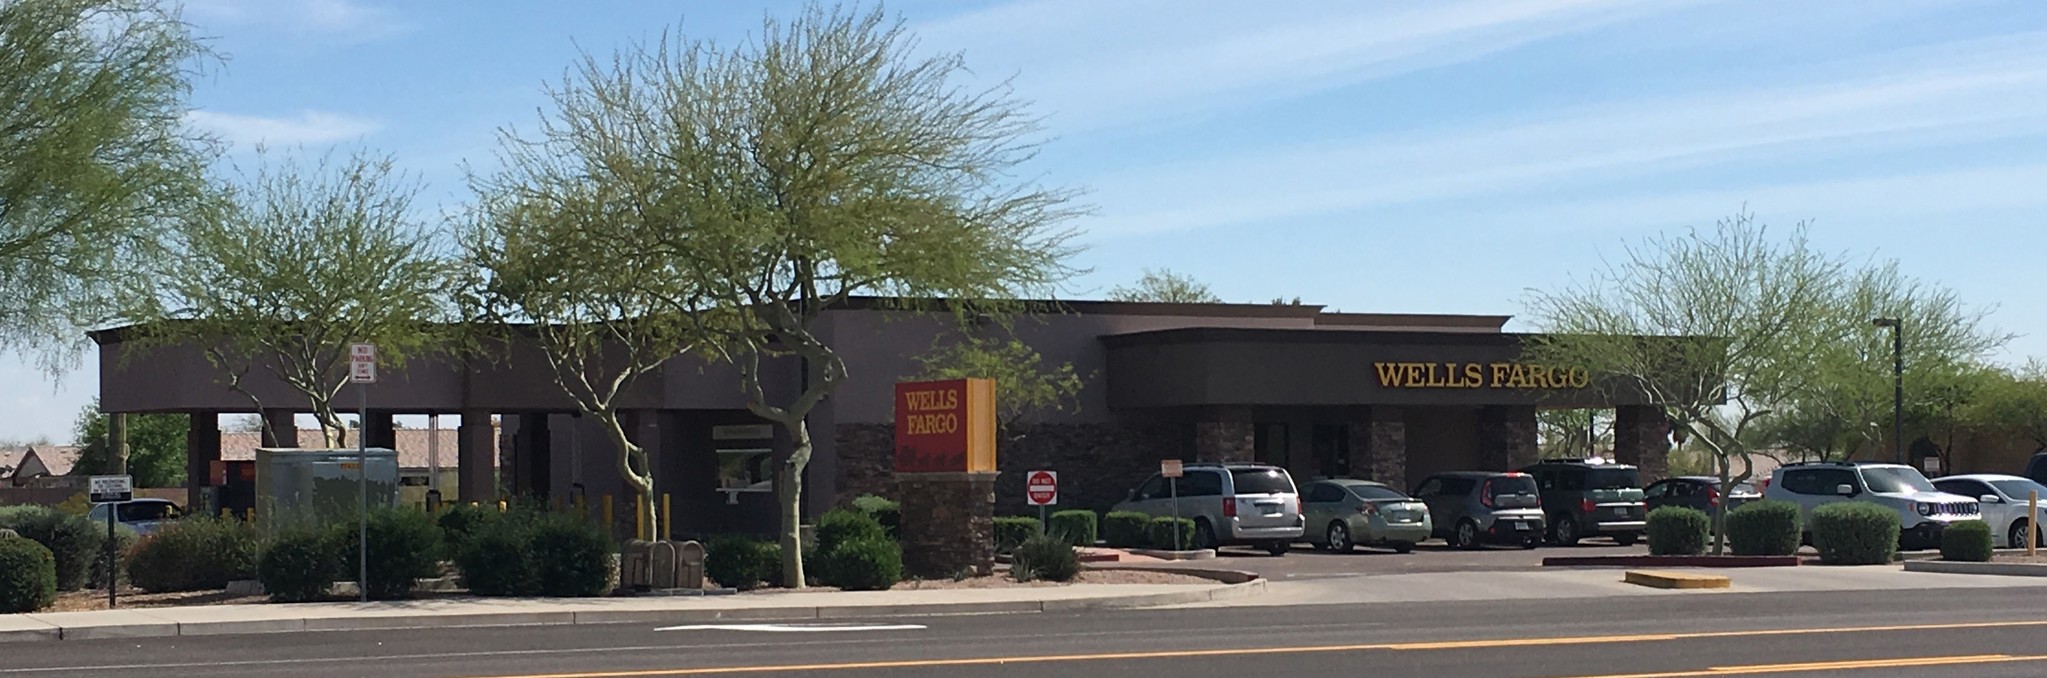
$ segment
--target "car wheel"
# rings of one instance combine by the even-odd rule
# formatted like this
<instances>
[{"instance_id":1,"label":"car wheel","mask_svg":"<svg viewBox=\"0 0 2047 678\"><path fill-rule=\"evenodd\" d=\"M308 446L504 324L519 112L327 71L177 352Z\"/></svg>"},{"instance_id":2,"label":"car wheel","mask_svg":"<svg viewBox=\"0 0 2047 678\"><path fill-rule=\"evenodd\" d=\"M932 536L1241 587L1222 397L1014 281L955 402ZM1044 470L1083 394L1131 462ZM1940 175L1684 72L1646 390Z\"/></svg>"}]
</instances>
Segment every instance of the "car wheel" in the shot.
<instances>
[{"instance_id":1,"label":"car wheel","mask_svg":"<svg viewBox=\"0 0 2047 678\"><path fill-rule=\"evenodd\" d=\"M1195 549L1216 550L1220 545L1213 528L1206 520L1198 520L1195 526Z\"/></svg>"},{"instance_id":2,"label":"car wheel","mask_svg":"<svg viewBox=\"0 0 2047 678\"><path fill-rule=\"evenodd\" d=\"M1529 536L1523 538L1521 545L1524 549L1532 550L1538 548L1543 540L1537 536Z\"/></svg>"},{"instance_id":3,"label":"car wheel","mask_svg":"<svg viewBox=\"0 0 2047 678\"><path fill-rule=\"evenodd\" d=\"M1567 516L1556 523L1554 530L1558 544L1565 546L1575 546L1582 538L1579 532L1575 519Z\"/></svg>"},{"instance_id":4,"label":"car wheel","mask_svg":"<svg viewBox=\"0 0 2047 678\"><path fill-rule=\"evenodd\" d=\"M1283 556L1290 551L1291 545L1289 542L1279 541L1266 544L1265 550L1272 556L1276 557Z\"/></svg>"},{"instance_id":5,"label":"car wheel","mask_svg":"<svg viewBox=\"0 0 2047 678\"><path fill-rule=\"evenodd\" d=\"M1614 541L1620 546L1626 547L1634 545L1639 537L1633 533L1621 533L1613 536Z\"/></svg>"},{"instance_id":6,"label":"car wheel","mask_svg":"<svg viewBox=\"0 0 2047 678\"><path fill-rule=\"evenodd\" d=\"M2026 536L2025 530L2029 527L2029 521L2022 518L2013 523L2008 533L2008 548L2025 548ZM2041 541L2036 534L2036 545L2042 545Z\"/></svg>"},{"instance_id":7,"label":"car wheel","mask_svg":"<svg viewBox=\"0 0 2047 678\"><path fill-rule=\"evenodd\" d=\"M1461 549L1472 550L1479 548L1480 544L1479 535L1479 529L1475 522L1466 519L1458 524L1452 536L1451 546Z\"/></svg>"},{"instance_id":8,"label":"car wheel","mask_svg":"<svg viewBox=\"0 0 2047 678\"><path fill-rule=\"evenodd\" d=\"M1396 553L1405 554L1410 553L1415 549L1415 544L1410 542L1397 542L1390 545Z\"/></svg>"},{"instance_id":9,"label":"car wheel","mask_svg":"<svg viewBox=\"0 0 2047 678\"><path fill-rule=\"evenodd\" d=\"M1327 527L1326 540L1330 550L1339 553L1347 553L1352 551L1354 545L1346 525L1341 521L1334 521Z\"/></svg>"}]
</instances>

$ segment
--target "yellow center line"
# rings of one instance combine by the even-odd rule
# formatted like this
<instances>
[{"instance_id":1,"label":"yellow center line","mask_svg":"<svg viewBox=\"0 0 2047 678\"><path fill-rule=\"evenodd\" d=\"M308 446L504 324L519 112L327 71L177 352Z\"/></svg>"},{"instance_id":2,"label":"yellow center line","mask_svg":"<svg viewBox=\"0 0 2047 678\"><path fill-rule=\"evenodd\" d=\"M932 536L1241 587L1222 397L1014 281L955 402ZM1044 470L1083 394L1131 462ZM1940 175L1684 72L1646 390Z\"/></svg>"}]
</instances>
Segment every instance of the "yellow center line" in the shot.
<instances>
[{"instance_id":1,"label":"yellow center line","mask_svg":"<svg viewBox=\"0 0 2047 678\"><path fill-rule=\"evenodd\" d=\"M1972 655L1966 656L1926 657L1805 663L1767 664L1709 668L1701 670L1595 676L1586 676L1580 678L1703 678L1721 676L1892 668L2047 661L2047 656Z\"/></svg>"},{"instance_id":2,"label":"yellow center line","mask_svg":"<svg viewBox=\"0 0 2047 678\"><path fill-rule=\"evenodd\" d=\"M893 660L858 662L766 665L516 675L498 676L492 678L635 678L787 672L813 672L897 668L920 668L1104 661L1380 651L1418 651L1654 642L1721 638L1762 637L2047 626L2047 620L1765 630L1478 640L1191 650L1167 650L1084 654ZM1772 667L1817 665L1759 665L1746 667L1723 667L1700 672L1656 673L1625 676L1603 676L1595 678L1669 678L1821 670L1825 667L1788 669ZM1872 662L1925 662L1929 665L1958 661L1965 663L2044 661L2047 657L2015 657L2003 655L1981 655L1968 657L1877 660ZM1886 666L1915 666L1923 664L1871 664L1861 662L1839 668L1880 668Z\"/></svg>"}]
</instances>

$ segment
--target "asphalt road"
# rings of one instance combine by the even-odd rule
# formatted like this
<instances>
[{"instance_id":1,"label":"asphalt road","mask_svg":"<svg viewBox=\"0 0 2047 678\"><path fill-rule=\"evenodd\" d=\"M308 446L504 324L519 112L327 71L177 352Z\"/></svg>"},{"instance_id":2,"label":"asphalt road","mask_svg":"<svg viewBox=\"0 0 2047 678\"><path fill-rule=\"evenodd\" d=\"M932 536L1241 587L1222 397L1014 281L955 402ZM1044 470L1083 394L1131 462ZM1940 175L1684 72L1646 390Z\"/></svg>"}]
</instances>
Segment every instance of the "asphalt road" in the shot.
<instances>
[{"instance_id":1,"label":"asphalt road","mask_svg":"<svg viewBox=\"0 0 2047 678\"><path fill-rule=\"evenodd\" d=\"M132 676L497 676L577 678L712 675L874 676L1243 676L1258 675L1489 676L1678 676L1707 675L2038 676L2047 672L2047 611L2033 601L2047 600L2047 588L1788 594L1678 594L1633 598L1119 611L1064 615L953 616L870 620L922 628L788 632L711 628L660 629L643 625L348 632L117 641L68 641L0 646L0 678L59 675Z\"/></svg>"}]
</instances>

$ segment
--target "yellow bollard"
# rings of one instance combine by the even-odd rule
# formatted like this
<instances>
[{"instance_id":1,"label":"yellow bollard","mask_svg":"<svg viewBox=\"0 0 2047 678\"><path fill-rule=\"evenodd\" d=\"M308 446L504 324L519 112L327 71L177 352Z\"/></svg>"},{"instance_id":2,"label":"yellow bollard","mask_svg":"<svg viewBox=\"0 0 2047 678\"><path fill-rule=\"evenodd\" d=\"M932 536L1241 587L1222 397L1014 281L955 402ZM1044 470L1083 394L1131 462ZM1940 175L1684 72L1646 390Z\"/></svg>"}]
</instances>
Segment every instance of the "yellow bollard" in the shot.
<instances>
[{"instance_id":1,"label":"yellow bollard","mask_svg":"<svg viewBox=\"0 0 2047 678\"><path fill-rule=\"evenodd\" d=\"M579 519L587 519L588 515L587 508L587 498L582 495L577 495L573 497L574 512Z\"/></svg>"},{"instance_id":2,"label":"yellow bollard","mask_svg":"<svg viewBox=\"0 0 2047 678\"><path fill-rule=\"evenodd\" d=\"M670 495L664 492L662 499L660 522L660 530L663 541L672 541L672 521Z\"/></svg>"},{"instance_id":3,"label":"yellow bollard","mask_svg":"<svg viewBox=\"0 0 2047 678\"><path fill-rule=\"evenodd\" d=\"M501 499L497 503L497 507L500 513L504 513L508 511L508 501Z\"/></svg>"},{"instance_id":4,"label":"yellow bollard","mask_svg":"<svg viewBox=\"0 0 2047 678\"><path fill-rule=\"evenodd\" d=\"M644 495L635 494L634 499L634 508L633 512L635 524L635 539L644 540L647 538L645 522L645 509L646 507Z\"/></svg>"}]
</instances>

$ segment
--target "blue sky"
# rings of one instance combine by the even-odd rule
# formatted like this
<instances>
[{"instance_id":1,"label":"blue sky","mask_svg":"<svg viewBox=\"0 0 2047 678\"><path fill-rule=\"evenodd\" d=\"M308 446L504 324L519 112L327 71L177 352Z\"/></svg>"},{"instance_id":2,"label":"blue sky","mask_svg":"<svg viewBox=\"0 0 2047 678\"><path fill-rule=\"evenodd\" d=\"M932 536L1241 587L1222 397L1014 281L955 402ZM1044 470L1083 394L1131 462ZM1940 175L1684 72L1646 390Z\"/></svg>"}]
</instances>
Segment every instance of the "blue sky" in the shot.
<instances>
[{"instance_id":1,"label":"blue sky","mask_svg":"<svg viewBox=\"0 0 2047 678\"><path fill-rule=\"evenodd\" d=\"M1232 302L1296 296L1350 311L1517 313L1526 289L1553 287L1615 255L1625 241L1662 230L1705 224L1745 208L1772 225L1811 221L1813 238L1826 248L1900 260L1909 273L1950 287L2019 337L2002 360L2047 355L2047 301L2039 292L2047 228L2047 2L1556 0L1232 3L1178 0L1015 0L1004 2L909 1L890 3L932 51L962 51L980 81L1007 79L1046 116L1050 141L1030 169L1052 183L1084 188L1095 215L1079 220L1089 246L1074 296L1087 297L1160 266L1199 278ZM466 198L462 166L490 167L496 128L531 124L546 82L557 79L581 49L602 53L671 28L692 36L738 41L757 28L764 12L793 13L796 2L382 2L370 0L187 0L187 15L232 60L199 83L192 120L246 150L253 146L368 146L390 153L426 183L425 204L455 210ZM0 418L0 438L69 437L70 420L97 387L89 364L54 383L18 361L5 362L0 378L18 384Z\"/></svg>"}]
</instances>

